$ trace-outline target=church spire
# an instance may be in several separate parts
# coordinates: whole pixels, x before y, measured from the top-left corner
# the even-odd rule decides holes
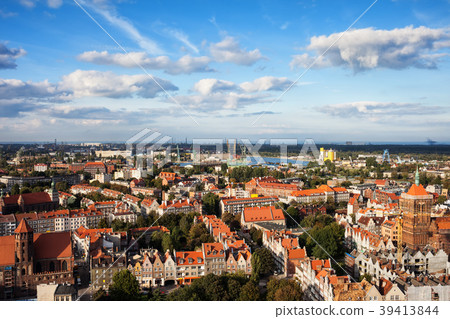
[[[415,179],[415,183],[418,187],[420,183],[420,178],[418,169],[418,165],[416,168]]]

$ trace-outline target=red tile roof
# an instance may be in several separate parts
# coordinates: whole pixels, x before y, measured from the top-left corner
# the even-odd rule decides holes
[[[53,202],[47,192],[37,192],[35,193],[29,193],[18,195],[14,195],[6,197],[3,197],[3,198],[5,205],[13,205],[18,204],[18,203],[20,196],[23,200],[25,205],[30,205]]]
[[[15,237],[13,236],[4,236],[0,237],[0,266],[4,266],[13,265],[15,264],[15,250],[14,252]]]
[[[71,236],[70,232],[57,232],[53,233],[34,233],[34,254],[35,260],[43,259],[58,258],[66,258],[72,256],[72,247]]]
[[[296,249],[288,249],[288,259],[301,259],[306,257],[306,253],[305,249],[298,248]]]

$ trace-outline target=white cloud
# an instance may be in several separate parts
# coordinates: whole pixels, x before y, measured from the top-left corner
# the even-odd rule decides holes
[[[60,7],[61,5],[62,7],[63,1],[61,0],[47,0],[47,3],[49,7],[54,8],[55,8],[55,9]]]
[[[334,104],[322,106],[317,108],[319,112],[338,117],[347,118],[351,117],[356,118],[363,118],[372,121],[399,119],[405,116],[419,116],[437,112],[445,112],[444,108],[437,106],[428,106],[418,103],[379,102],[374,101],[358,101],[346,103]]]
[[[210,45],[210,52],[213,58],[218,62],[229,62],[234,63],[240,65],[251,65],[264,58],[260,52],[258,48],[251,51],[247,51],[241,48],[238,42],[231,36],[226,36],[221,42],[215,43]]]
[[[147,69],[162,70],[170,74],[189,74],[195,72],[209,72],[214,71],[207,66],[211,60],[210,58],[205,56],[197,57],[186,55],[175,61],[172,61],[168,56],[149,57],[145,52],[129,52],[128,54],[122,53],[111,54],[106,51],[99,52],[95,51],[89,51],[81,54],[76,58],[82,61],[102,65],[116,65],[129,68],[135,68],[139,65]]]
[[[185,106],[191,109],[205,112],[216,111],[214,110],[232,109],[234,110],[242,108],[246,106],[261,103],[265,103],[269,102],[267,99],[268,95],[258,94],[246,94],[234,92],[218,92],[214,94],[205,95],[177,96],[175,98],[180,105]]]
[[[27,7],[27,8],[31,8],[35,7],[37,0],[21,0],[19,1],[21,5]]]
[[[115,98],[128,97],[135,95],[146,98],[151,98],[156,96],[156,94],[163,91],[148,75],[117,75],[111,72],[103,72],[91,70],[89,71],[77,70],[67,75],[65,75],[60,83],[59,87],[64,90],[72,91],[75,97],[94,96],[99,96]],[[155,77],[155,80],[167,91],[173,91],[179,89],[168,81]]]
[[[284,90],[288,88],[293,82],[285,77],[263,76],[265,77],[258,78],[251,82],[243,82],[240,86],[244,91],[249,92],[256,92],[274,90]]]
[[[179,30],[171,28],[166,28],[164,29],[167,34],[176,39],[185,45],[191,50],[198,54],[199,52],[198,48],[193,44],[189,41],[189,37],[186,34]]]
[[[18,66],[15,62],[16,59],[26,54],[26,51],[22,49],[12,48],[8,48],[5,44],[1,43],[0,44],[0,69],[14,69]]]
[[[163,53],[163,51],[156,42],[142,35],[131,22],[117,13],[114,7],[113,7],[108,3],[104,1],[96,1],[88,2],[81,0],[78,1],[83,5],[88,6],[94,10],[114,26],[119,28],[138,44],[141,48],[145,50],[151,54],[159,54]]]
[[[194,86],[193,90],[198,92],[203,95],[206,95],[220,91],[223,91],[235,89],[237,86],[233,83],[234,82],[215,79],[203,79],[195,83]]]
[[[425,68],[435,68],[439,59],[444,55],[435,51],[450,47],[450,34],[448,29],[433,29],[425,27],[409,27],[388,30],[377,30],[370,28],[350,30],[345,33],[335,33],[328,36],[324,35],[312,37],[306,49],[314,53],[310,54],[306,53],[294,56],[290,64],[292,68],[299,67],[309,67],[317,57],[318,59],[313,67],[317,68],[335,66],[343,66],[351,69],[355,72],[377,68],[403,69],[408,67]],[[326,54],[320,55],[327,50]]]

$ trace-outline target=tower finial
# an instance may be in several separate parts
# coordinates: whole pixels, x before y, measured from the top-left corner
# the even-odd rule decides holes
[[[416,168],[415,178],[415,182],[416,186],[419,186],[420,182],[420,178],[418,169],[418,165]]]

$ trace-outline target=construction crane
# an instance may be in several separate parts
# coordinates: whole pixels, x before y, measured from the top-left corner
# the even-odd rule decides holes
[[[403,211],[402,213],[401,211],[400,216],[398,219],[398,231],[397,250],[397,260],[399,264],[400,266],[402,262],[403,252],[403,237],[402,239],[403,231]]]

